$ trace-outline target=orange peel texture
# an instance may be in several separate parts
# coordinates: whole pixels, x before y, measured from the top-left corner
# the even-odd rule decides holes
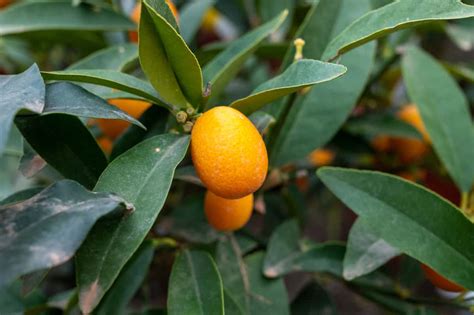
[[[268,168],[268,159],[265,144],[259,132],[248,118],[240,112],[227,106],[219,106],[207,111],[197,119],[191,134],[191,155],[197,174],[208,189],[217,195],[229,199],[235,199],[244,197],[258,190],[264,182]]]
[[[210,225],[215,229],[219,231],[234,231],[243,227],[249,220],[251,216],[253,207],[253,193],[242,198],[236,199],[227,199],[220,197],[208,190],[206,193],[204,205],[205,213],[207,219]]]

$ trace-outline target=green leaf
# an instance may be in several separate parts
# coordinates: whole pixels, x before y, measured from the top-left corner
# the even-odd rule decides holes
[[[276,228],[270,239],[263,267],[263,271],[266,276],[272,278],[279,277],[289,273],[298,271],[321,272],[328,272],[337,275],[342,275],[342,264],[345,248],[344,246],[334,243],[330,243],[316,244],[308,241],[304,242],[300,240],[300,231],[296,220],[289,220]]]
[[[278,134],[272,135],[276,138],[274,143],[270,148],[270,165],[279,166],[304,158],[313,150],[324,145],[334,136],[351,112],[363,90],[369,77],[375,54],[375,45],[368,44],[343,56],[340,62],[349,69],[345,75],[332,81],[314,87],[305,95],[298,98],[290,109]],[[319,59],[323,47],[319,44],[320,40],[324,43],[328,40],[326,32],[331,30],[331,38],[347,25],[370,9],[370,5],[368,0],[359,1],[356,7],[351,0],[334,1],[330,0],[322,0],[313,14],[307,17],[306,27],[300,31],[303,39],[310,42],[307,50],[305,45],[304,54]],[[334,25],[328,31],[328,25]]]
[[[21,291],[24,296],[28,295],[36,289],[42,282],[46,277],[48,274],[50,269],[49,268],[45,269],[39,270],[22,276],[21,279]]]
[[[127,121],[140,127],[146,129],[144,125],[117,107],[109,104],[108,102],[78,86],[67,82],[60,82],[58,83],[48,84],[46,87],[45,106],[43,110],[43,114],[66,114],[80,117],[110,119],[118,119]]]
[[[95,308],[117,277],[120,271],[142,242],[154,223],[164,203],[168,193],[176,166],[183,159],[189,144],[189,137],[169,134],[164,134],[149,139],[140,143],[111,162],[100,178],[94,190],[99,191],[108,191],[116,193],[135,205],[136,211],[128,216],[113,220],[104,220],[94,226],[88,237],[77,253],[76,262],[77,279],[79,290],[79,303],[83,313],[89,313]]]
[[[415,103],[420,110],[421,116],[435,150],[437,154],[460,189],[465,192],[469,192],[474,181],[474,135],[473,122],[471,118],[467,99],[456,82],[439,63],[429,55],[414,47],[410,47],[405,53],[402,63],[403,75],[410,99]]]
[[[15,116],[20,110],[25,109],[29,111],[39,113],[44,109],[45,87],[38,68],[36,64],[33,64],[29,69],[22,73],[16,75],[0,76],[0,90],[2,91],[2,95],[0,99],[0,155],[3,153],[13,122]]]
[[[107,315],[111,314],[118,315],[125,314],[125,309],[127,305],[141,286],[148,272],[149,267],[152,261],[154,253],[154,248],[151,242],[144,242],[124,267],[117,279],[100,304],[97,309],[96,314],[101,315]]]
[[[162,102],[161,98],[151,85],[147,82],[130,75],[116,71],[110,70],[89,70],[69,70],[49,72],[42,72],[43,78],[46,80],[67,81],[89,83],[112,88],[121,91],[136,95],[156,104],[168,108],[172,107]]]
[[[139,35],[139,48],[140,62],[144,71],[151,83],[160,94],[165,101],[181,108],[186,108],[188,102],[195,106],[200,105],[202,98],[202,86],[203,88],[201,68],[196,58],[176,29],[161,15],[159,14],[161,5],[167,5],[162,1],[144,0],[141,15]]]
[[[363,275],[365,275],[375,270],[396,256],[400,255],[399,251],[391,246],[381,238],[373,234],[369,228],[365,224],[363,219],[358,219],[353,225],[349,234],[346,252],[344,257],[343,268],[343,275],[346,280],[352,280]]]
[[[166,109],[156,106],[151,106],[143,113],[139,120],[146,128],[146,130],[135,125],[129,127],[115,142],[109,158],[110,161],[142,141],[153,136],[167,132],[166,131],[166,127],[169,117],[169,113]]]
[[[80,60],[74,63],[67,68],[69,70],[83,70],[87,69],[94,70],[103,69],[121,71],[129,65],[138,59],[138,48],[136,44],[128,43],[126,44],[121,44],[105,48],[95,52]]]
[[[136,62],[138,62],[138,46],[135,44],[127,43],[105,48],[95,52],[69,66],[66,70],[86,70],[84,69],[96,70],[100,69],[107,70],[122,71],[128,68]],[[114,95],[121,93],[110,88],[86,83],[82,83],[81,86],[92,93],[104,98],[109,94]],[[132,96],[127,98],[132,98],[134,96],[130,94],[127,96]]]
[[[224,298],[221,278],[215,264],[210,255],[205,252],[184,250],[179,254],[174,263],[170,278],[167,306],[169,315],[189,315],[224,314]]]
[[[260,0],[259,3],[259,11],[263,22],[268,22],[284,10],[288,10],[288,17],[282,26],[279,30],[275,35],[275,38],[278,40],[284,39],[286,33],[291,26],[293,18],[293,14],[295,6],[295,2],[291,0]]]
[[[70,0],[59,0],[57,1],[32,1],[24,2],[11,6],[0,12],[0,35],[28,32],[42,30],[100,30],[107,31],[130,30],[135,28],[134,23],[124,16],[115,12],[110,7],[103,7],[99,10],[94,10],[90,7],[85,5],[73,6]]]
[[[233,235],[229,235],[220,240],[217,244],[215,259],[222,278],[224,290],[228,296],[226,303],[229,298],[236,304],[241,314],[250,314],[250,307],[251,289],[245,263],[243,259],[243,254],[237,241]]]
[[[421,134],[411,125],[401,120],[397,119],[390,114],[370,114],[350,120],[345,124],[344,129],[353,134],[362,136],[369,140],[380,135],[418,139],[422,139]]]
[[[249,286],[251,289],[251,296],[250,310],[249,314],[262,314],[285,315],[290,315],[289,307],[288,294],[283,279],[267,279],[262,273],[262,268],[264,257],[264,252],[257,252],[246,257],[245,261],[247,268]]]
[[[311,86],[315,84],[332,80],[344,74],[348,69],[341,65],[321,62],[316,60],[303,59],[294,63],[284,72],[280,75],[262,84],[255,89],[252,94],[242,99],[234,101],[230,106],[248,115],[256,111],[265,105],[279,98],[297,91],[305,87]]]
[[[319,1],[314,1],[300,26],[295,34],[295,38],[302,38],[305,42],[303,50],[305,58],[315,59],[319,60],[331,38],[335,36],[335,32],[340,32],[341,24],[346,24],[348,19],[345,15],[349,14],[355,18],[360,17],[355,15],[359,13],[360,9],[348,1],[344,0],[321,0]],[[294,59],[295,49],[295,45],[290,45],[286,52],[283,62],[282,68],[286,68]],[[357,4],[363,6],[369,6],[368,2],[364,0]],[[343,5],[351,5],[352,10],[350,11],[343,9]]]
[[[417,0],[399,0],[368,13],[356,20],[337,36],[331,42],[325,50],[322,59],[325,60],[333,59],[339,55],[363,44],[396,31],[402,29],[414,26],[425,22],[441,20],[461,19],[474,16],[474,6],[464,4],[459,0],[432,1],[426,0],[421,1]]]
[[[123,199],[109,193],[91,193],[73,181],[65,180],[56,183],[28,200],[17,203],[0,206],[0,235],[2,240],[0,244],[0,286],[6,285],[21,275],[34,271],[59,265],[71,258],[86,236],[89,230],[97,219],[114,210],[127,208],[131,210],[131,205],[126,203]]]
[[[18,169],[21,164],[21,161],[23,153],[23,148],[24,142],[21,134],[17,128],[13,126],[10,131],[8,137],[7,142],[2,155],[0,155],[0,198],[3,198],[8,195],[15,191],[15,184],[18,180]]]
[[[281,25],[289,12],[284,11],[270,21],[250,32],[244,35],[230,44],[210,62],[205,67],[203,70],[204,82],[211,84],[211,97],[210,102],[214,101],[231,80],[237,75],[245,61],[251,56],[261,42]]]
[[[319,169],[318,174],[322,181],[333,193],[362,218],[367,226],[373,233],[401,251],[428,265],[449,279],[468,289],[474,289],[474,244],[470,239],[474,232],[474,225],[465,218],[459,209],[441,197],[422,187],[397,177],[377,172],[352,170],[337,168],[326,167]]]
[[[172,237],[176,237],[179,239],[183,239],[191,243],[209,244],[216,241],[220,235],[216,230],[212,229],[207,220],[204,213],[203,208],[204,199],[202,195],[198,197],[190,197],[185,200],[173,210],[170,216],[171,220],[171,227],[169,233]],[[176,174],[179,170],[179,167],[176,172]]]
[[[465,51],[473,50],[474,46],[474,35],[472,31],[473,29],[473,25],[464,25],[460,23],[451,23],[446,26],[446,32],[448,36],[450,36],[451,40],[461,49]]]
[[[6,205],[12,203],[14,203],[28,199],[42,191],[45,187],[33,187],[35,188],[30,188],[26,189],[16,192],[4,199],[0,201],[0,206]]]
[[[314,282],[304,288],[304,289],[291,304],[291,314],[296,315],[311,315],[316,314],[333,315],[337,314],[335,306],[327,292],[317,283]]]
[[[100,175],[107,165],[107,160],[102,151],[98,146],[95,139],[85,125],[76,117],[63,114],[51,114],[42,116],[17,117],[16,124],[23,135],[28,142],[38,154],[65,177],[75,180],[90,189],[93,188]]]
[[[200,27],[202,23],[203,18],[206,12],[210,7],[214,5],[215,0],[193,0],[185,3],[180,9],[180,21],[181,19],[180,32],[182,37],[188,44],[191,43]]]

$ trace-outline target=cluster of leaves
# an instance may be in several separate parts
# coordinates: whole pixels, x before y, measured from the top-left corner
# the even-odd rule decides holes
[[[415,296],[411,267],[421,261],[468,290],[474,290],[474,194],[474,131],[468,96],[474,77],[472,68],[463,64],[438,60],[422,48],[428,35],[441,33],[465,51],[474,45],[472,22],[474,7],[457,0],[413,0],[385,1],[355,0],[284,1],[262,0],[255,2],[196,0],[181,4],[179,25],[164,0],[143,0],[137,45],[123,42],[125,33],[137,27],[122,13],[120,1],[24,0],[0,12],[0,46],[10,47],[0,61],[11,69],[35,59],[44,71],[34,64],[21,74],[0,76],[0,287],[0,314],[47,312],[121,314],[139,290],[143,296],[140,314],[148,314],[153,307],[171,314],[303,314],[323,312],[337,313],[324,284],[342,281],[353,292],[397,312],[415,314],[437,304],[466,309],[468,303]],[[257,197],[255,221],[242,231],[228,235],[212,230],[205,221],[202,209],[202,189],[187,153],[190,139],[183,122],[175,117],[185,111],[192,122],[196,115],[218,104],[226,104],[248,115],[264,136],[268,148],[271,173]],[[391,96],[394,86],[384,82],[391,73],[402,71],[404,99],[416,103],[434,148],[431,160],[424,164],[384,166],[366,162],[368,141],[379,135],[419,138],[417,130],[395,118],[388,105],[404,102]],[[459,207],[426,188],[387,173],[330,167],[318,169],[318,178],[304,160],[311,151],[327,145],[337,149],[341,165],[390,171],[415,167],[443,168],[464,197]],[[358,216],[345,243],[337,237],[324,237],[321,243],[302,237],[301,228],[315,229],[308,220],[313,197],[320,200],[327,198],[322,184]],[[231,17],[235,25],[248,31],[232,42],[200,46],[196,39],[204,13],[214,5]],[[85,123],[88,119],[119,119],[132,123],[106,156],[95,139],[96,131]],[[75,288],[47,297],[37,288],[50,270],[74,258]],[[75,63],[62,54],[61,62],[50,62],[51,52],[42,51],[38,42],[67,44],[70,37],[81,44],[74,53],[81,55],[96,51]],[[154,105],[138,120],[106,102],[112,98],[146,100]],[[158,277],[159,269],[166,269],[163,279],[166,303],[146,300],[151,294],[147,284]],[[308,284],[289,298],[284,276],[299,272],[309,273]],[[403,253],[407,263],[401,267],[404,279],[397,279],[379,268]],[[308,192],[297,191],[294,179],[308,169],[313,184]],[[304,58],[295,60],[295,38],[305,39]],[[18,190],[18,167],[28,180],[26,190]],[[269,70],[270,61],[279,61],[279,69]],[[467,83],[462,89],[456,80]]]

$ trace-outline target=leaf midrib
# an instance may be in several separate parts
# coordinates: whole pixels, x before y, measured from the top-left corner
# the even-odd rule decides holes
[[[361,190],[345,181],[341,180],[335,176],[331,176],[333,180],[337,181],[342,185],[350,188],[353,190],[357,191],[363,195],[368,197],[370,200],[383,204],[383,205],[396,213],[398,213],[410,222],[412,222],[420,229],[426,232],[430,235],[434,237],[434,239],[448,248],[450,252],[454,252],[458,254],[466,263],[466,265],[473,265],[469,258],[465,256],[462,252],[460,252],[458,248],[438,237],[435,233],[430,230],[419,224],[417,220],[412,219],[409,215],[404,212],[399,211],[393,207],[389,204],[381,200],[374,197],[370,194],[362,190]]]

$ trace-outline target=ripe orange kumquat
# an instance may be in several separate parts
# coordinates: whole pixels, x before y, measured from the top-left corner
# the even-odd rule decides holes
[[[139,24],[140,20],[141,10],[141,2],[138,2],[135,6],[131,13],[130,18],[137,24]],[[166,2],[172,13],[177,22],[179,22],[179,13],[176,7],[172,1],[170,0],[166,0]],[[134,42],[138,42],[138,32],[136,31],[130,31],[129,33],[129,37],[130,41]]]
[[[0,0],[0,8],[3,8],[9,5],[12,1],[13,0]]]
[[[433,285],[443,290],[453,292],[462,292],[466,291],[465,289],[457,284],[452,282],[439,274],[431,268],[429,266],[422,264],[421,266],[426,277]]]
[[[428,143],[430,142],[429,137],[417,108],[415,104],[410,104],[403,107],[398,113],[398,117],[402,120],[416,128],[423,136],[423,140],[402,138],[393,138],[393,148],[402,163],[412,163],[422,158],[427,153],[429,148]]]
[[[241,198],[254,192],[261,187],[265,179],[268,168],[268,161],[267,152],[264,141],[258,131],[249,119],[239,111],[227,106],[219,106],[207,111],[198,118],[194,125],[191,135],[191,155],[198,176],[210,191],[219,196],[229,199]]]
[[[113,145],[112,141],[107,137],[103,136],[97,139],[97,142],[103,151],[104,153],[109,154],[111,153]]]
[[[208,190],[206,193],[204,205],[205,213],[207,219],[210,225],[215,229],[221,231],[234,231],[239,229],[245,225],[249,220],[251,216],[253,207],[253,193],[242,198],[236,199],[226,199],[218,196]]]
[[[152,105],[147,102],[138,100],[124,99],[110,99],[109,103],[116,106],[131,116],[137,119]],[[106,135],[110,140],[114,140],[131,124],[121,120],[103,119],[98,119],[98,123],[99,127],[105,136]]]
[[[382,136],[378,136],[372,139],[371,144],[372,147],[375,151],[380,152],[387,152],[390,150],[391,144],[391,138],[388,136],[380,135]]]
[[[308,157],[308,158],[310,162],[313,166],[325,166],[329,165],[333,162],[335,155],[333,151],[326,149],[317,149],[313,151],[312,151]]]

